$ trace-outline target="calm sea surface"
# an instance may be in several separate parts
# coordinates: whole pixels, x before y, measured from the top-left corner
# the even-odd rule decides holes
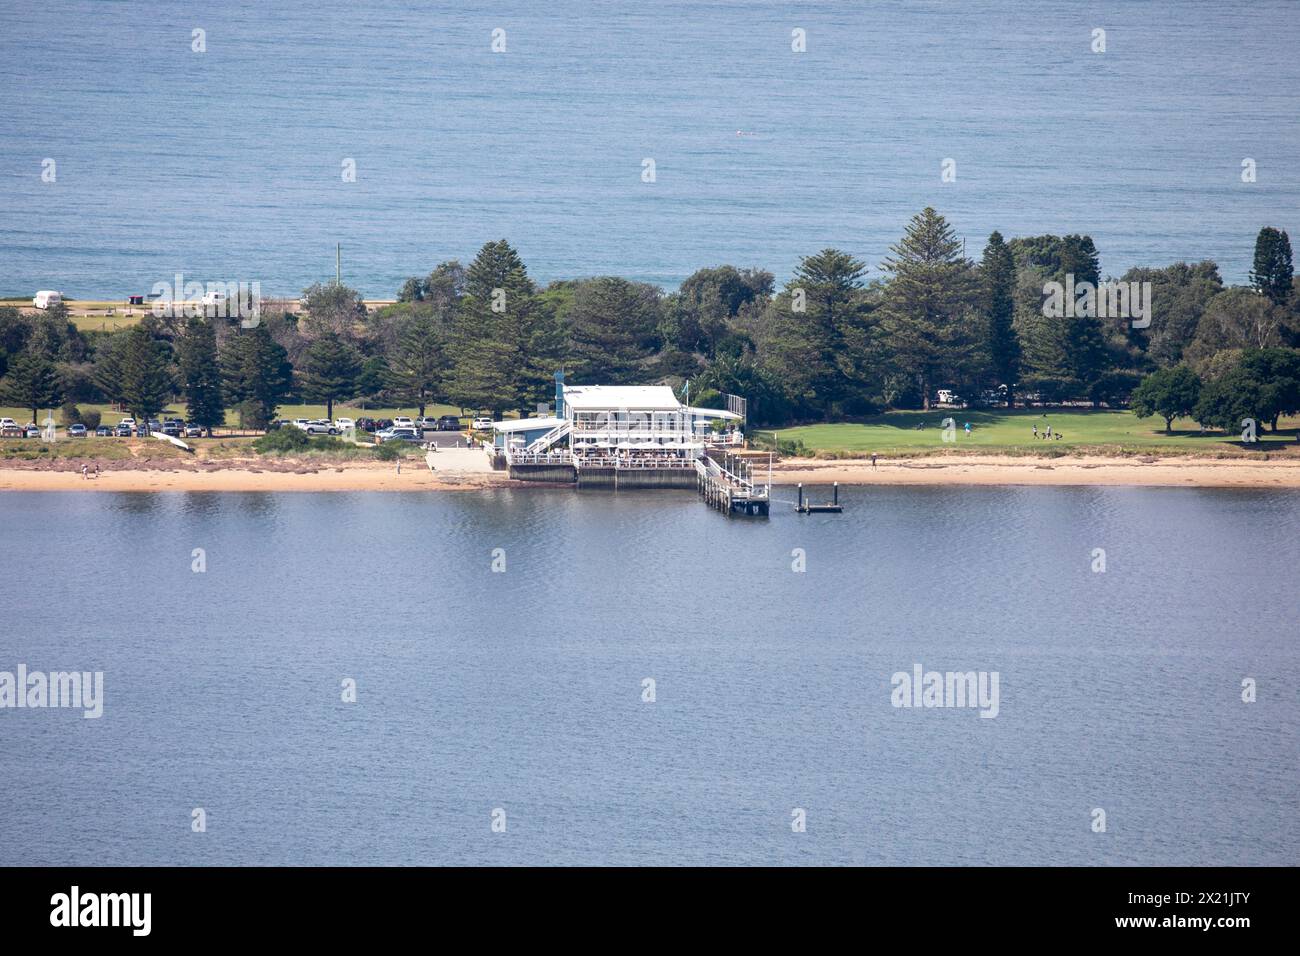
[[[1300,861],[1300,663],[1294,607],[1300,563],[1300,494],[1110,488],[848,489],[845,515],[798,517],[784,504],[767,520],[724,519],[686,492],[592,493],[545,489],[425,494],[15,494],[0,496],[0,670],[103,670],[106,704],[98,721],[69,710],[0,710],[0,864],[437,863],[1295,864]],[[999,672],[999,715],[985,720],[973,709],[894,709],[890,675],[924,669]],[[207,833],[190,832],[193,808],[206,809]],[[1258,681],[1258,702],[1241,702],[1244,677]],[[1107,811],[1107,833],[1090,831],[1093,809]],[[807,811],[807,832],[791,832],[793,809]],[[1093,549],[1106,549],[1106,573],[1091,571]],[[357,702],[341,701],[343,679],[356,680]],[[494,809],[506,811],[506,832],[490,831]],[[193,549],[205,549],[206,572],[192,572]],[[793,549],[805,551],[806,572],[791,571]],[[655,680],[655,702],[642,701],[644,679]]]
[[[912,214],[929,203],[948,216],[976,256],[988,234],[1092,233],[1106,272],[1211,257],[1229,280],[1244,280],[1259,227],[1269,223],[1300,235],[1300,18],[1288,0],[1178,2],[973,0],[786,3],[770,1],[476,3],[310,0],[148,3],[113,0],[0,0],[0,295],[55,288],[73,296],[138,294],[182,271],[188,279],[261,281],[264,292],[291,293],[333,273],[335,242],[343,244],[343,277],[371,297],[392,296],[402,280],[452,256],[467,260],[485,240],[508,237],[540,280],[611,273],[672,285],[697,268],[722,262],[765,267],[786,278],[802,255],[836,244],[877,266]],[[956,160],[957,182],[940,183],[940,163]],[[1258,182],[1240,181],[1244,158],[1257,161]],[[806,30],[807,53],[790,51],[794,28]],[[191,52],[193,30],[205,30],[206,53]],[[492,30],[505,30],[505,53],[491,52]],[[1095,28],[1106,30],[1106,52],[1091,52]],[[656,183],[641,182],[646,158],[656,161]],[[45,159],[55,160],[56,183],[40,178]],[[342,182],[342,163],[355,160],[356,182]]]

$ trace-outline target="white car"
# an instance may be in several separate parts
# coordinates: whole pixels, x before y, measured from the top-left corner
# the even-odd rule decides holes
[[[398,416],[393,419],[393,424],[392,428],[396,429],[398,428],[413,429],[416,427],[414,422],[411,418],[403,416]]]
[[[304,418],[292,419],[292,424],[296,427],[305,430],[310,420]]]
[[[38,309],[44,310],[49,308],[62,302],[61,292],[49,290],[43,290],[37,292],[33,300],[33,306]]]
[[[355,423],[352,418],[342,417],[336,419],[334,423],[336,429],[341,433],[355,428]]]
[[[338,430],[329,420],[310,420],[300,427],[309,435],[317,434],[338,435]]]
[[[472,425],[472,429],[478,431],[484,431],[491,430],[494,424],[493,418],[485,417],[481,417],[473,420]]]
[[[16,427],[19,425],[13,418],[5,417],[0,419],[0,428],[7,427]]]

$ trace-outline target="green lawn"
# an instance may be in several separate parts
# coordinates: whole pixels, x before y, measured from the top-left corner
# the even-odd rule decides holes
[[[1198,424],[1189,420],[1175,420],[1172,435],[1165,435],[1162,418],[1137,419],[1129,410],[1052,409],[896,411],[851,423],[819,424],[780,429],[775,434],[780,441],[799,441],[810,450],[829,454],[866,453],[920,453],[955,450],[994,453],[1043,453],[1057,449],[1078,449],[1082,446],[1105,446],[1111,450],[1131,449],[1143,452],[1215,452],[1242,447],[1238,435],[1201,434]],[[1300,419],[1282,419],[1279,435],[1260,431],[1257,451],[1300,449],[1295,437]],[[1048,424],[1064,438],[1049,441],[1033,438],[1033,425],[1042,433]],[[943,442],[942,421],[951,417],[956,424],[955,441]],[[967,437],[963,426],[969,421],[973,432]]]

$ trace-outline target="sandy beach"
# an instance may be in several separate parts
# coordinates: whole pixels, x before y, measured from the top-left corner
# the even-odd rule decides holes
[[[101,461],[99,478],[93,477],[95,459],[67,459],[0,463],[0,491],[73,491],[138,492],[161,491],[278,492],[421,491],[474,490],[508,482],[504,472],[492,471],[480,449],[445,449],[425,457],[433,460],[433,471],[423,459],[404,460],[399,473],[395,462],[358,462],[284,458],[215,460]],[[88,464],[92,476],[83,479],[81,464]]]
[[[1152,486],[1185,487],[1300,488],[1300,457],[1267,459],[1167,457],[1117,458],[1083,457],[1040,458],[1001,456],[955,456],[880,460],[873,470],[870,460],[786,460],[774,467],[773,480],[780,483],[829,484],[837,481],[844,484],[939,485],[971,484]]]
[[[88,491],[121,492],[176,491],[270,492],[431,491],[474,490],[498,486],[530,487],[526,483],[510,481],[503,471],[491,471],[481,450],[445,449],[433,456],[435,471],[418,459],[405,461],[399,474],[394,463],[313,461],[309,459],[259,459],[102,462],[100,478],[83,479],[80,459],[0,463],[0,491]],[[1300,488],[1300,456],[1259,460],[1236,458],[1147,457],[1137,458],[1062,457],[1053,459],[1003,456],[881,458],[873,470],[870,460],[787,459],[773,468],[774,483],[929,485],[1081,485],[1195,487]],[[92,472],[95,460],[86,458]]]

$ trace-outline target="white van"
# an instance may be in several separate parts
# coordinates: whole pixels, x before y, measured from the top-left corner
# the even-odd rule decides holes
[[[62,299],[61,293],[57,291],[45,290],[37,292],[33,302],[35,308],[44,310],[61,303]]]

